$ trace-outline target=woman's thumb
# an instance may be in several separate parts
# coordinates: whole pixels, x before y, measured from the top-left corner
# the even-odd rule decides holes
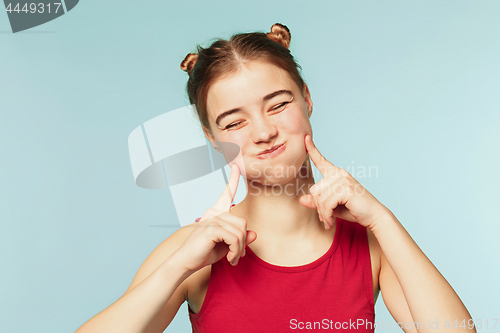
[[[246,241],[247,245],[255,241],[257,237],[257,236],[256,232],[251,230],[247,230],[247,234]]]
[[[301,204],[307,208],[314,209],[316,209],[316,206],[313,199],[312,195],[308,194],[300,197],[299,200],[300,204]]]

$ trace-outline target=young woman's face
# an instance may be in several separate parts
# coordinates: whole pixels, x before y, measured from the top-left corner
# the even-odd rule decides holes
[[[205,131],[207,137],[225,156],[227,161],[231,162],[234,157],[234,151],[229,153],[222,142],[230,142],[235,144],[240,148],[243,160],[239,159],[235,160],[245,178],[268,185],[283,184],[293,179],[303,164],[307,154],[305,149],[304,138],[306,134],[313,135],[309,119],[312,112],[312,103],[308,89],[305,85],[302,90],[303,96],[297,85],[286,71],[272,64],[265,62],[252,62],[241,67],[237,73],[219,79],[210,86],[207,96],[207,105],[208,117],[213,135]],[[283,146],[268,154],[260,154],[267,150],[278,146]]]

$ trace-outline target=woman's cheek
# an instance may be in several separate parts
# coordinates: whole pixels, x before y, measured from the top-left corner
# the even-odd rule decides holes
[[[236,164],[240,170],[240,174],[244,177],[247,177],[248,163],[245,161],[249,158],[246,156],[245,149],[248,147],[245,147],[245,141],[243,137],[240,133],[234,132],[226,135],[222,135],[217,139],[222,140],[217,142],[219,145],[226,161],[229,166]]]
[[[241,153],[241,148],[239,144],[233,141],[232,141],[225,137],[221,136],[220,136],[216,139],[216,143],[219,148],[219,152],[222,153],[223,156],[226,161],[231,167],[233,160],[234,162]]]
[[[296,134],[300,135],[303,134],[307,134],[307,132],[311,130],[311,127],[309,119],[305,114],[303,110],[299,107],[289,108],[288,112],[284,112],[280,114],[278,126],[288,134]]]

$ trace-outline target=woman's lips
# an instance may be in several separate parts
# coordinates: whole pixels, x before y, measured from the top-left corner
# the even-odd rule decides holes
[[[267,153],[257,155],[256,157],[260,159],[272,158],[273,157],[278,155],[284,151],[286,147],[286,142],[285,142],[272,151]]]

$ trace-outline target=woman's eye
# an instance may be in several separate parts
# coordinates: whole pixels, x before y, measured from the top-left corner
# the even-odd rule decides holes
[[[271,109],[273,111],[278,111],[284,109],[284,107],[288,104],[292,102],[283,102],[276,106]],[[227,130],[238,126],[243,122],[240,121],[238,122],[232,123],[223,128],[225,129],[223,130]]]
[[[228,125],[223,129],[229,129],[236,126],[240,124],[240,122],[235,122],[237,123],[233,123]]]
[[[283,108],[288,104],[291,102],[284,102],[282,103],[277,106],[271,109],[274,110],[278,110]]]

